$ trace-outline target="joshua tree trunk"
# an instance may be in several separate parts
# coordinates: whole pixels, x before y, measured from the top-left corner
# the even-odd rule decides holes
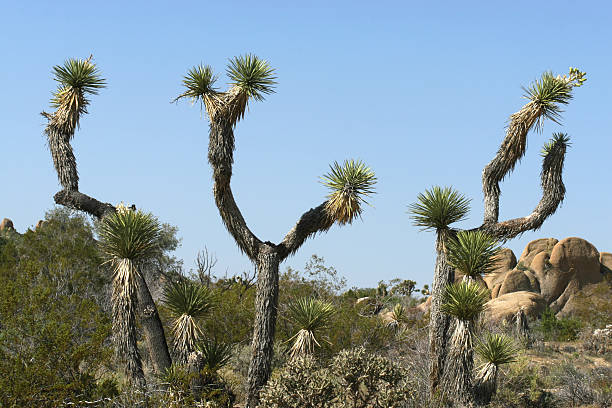
[[[442,297],[446,286],[454,282],[454,269],[447,263],[444,248],[445,233],[438,232],[436,244],[436,248],[437,254],[431,295],[432,299],[430,310],[430,323],[429,330],[430,352],[430,392],[432,399],[436,397],[446,363],[448,341],[447,341],[451,324],[451,317],[441,312]]]
[[[144,278],[141,274],[137,274],[138,294],[138,314],[143,327],[145,340],[155,372],[158,373],[163,373],[172,363],[168,348],[164,330],[156,307],[154,301]]]
[[[279,285],[279,257],[277,249],[273,244],[266,242],[262,246],[257,258],[257,267],[258,277],[256,298],[255,303],[256,313],[252,343],[252,354],[248,377],[248,391],[246,407],[257,407],[259,390],[267,381],[271,371],[271,363],[273,352],[273,346],[277,313]]]

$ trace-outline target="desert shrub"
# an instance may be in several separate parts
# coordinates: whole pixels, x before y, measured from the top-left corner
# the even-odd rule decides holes
[[[554,375],[555,383],[559,390],[556,396],[563,406],[571,407],[587,405],[605,408],[612,405],[612,369],[605,367],[599,367],[589,371],[580,371],[575,365],[568,361],[566,361],[558,367]]]
[[[399,407],[409,403],[414,397],[413,388],[407,372],[398,365],[383,357],[369,353],[363,348],[343,351],[333,358],[329,367],[324,367],[312,356],[299,357],[291,361],[274,375],[261,394],[261,407],[297,407],[338,408],[342,407],[367,408]]]
[[[47,214],[45,224],[36,231],[28,230],[25,234],[8,239],[0,249],[0,374],[0,406],[12,407],[17,406],[56,407],[63,402],[109,396],[117,392],[117,385],[99,378],[112,354],[107,341],[110,334],[110,322],[100,303],[106,278],[98,253],[91,226],[83,217],[75,216],[64,210],[56,210]]]
[[[530,365],[527,357],[522,357],[516,362],[509,365],[507,369],[502,371],[502,375],[499,378],[499,385],[496,393],[493,397],[490,406],[497,408],[551,408],[555,407],[554,396],[549,390],[552,386],[552,381],[550,377],[538,367]]]
[[[540,319],[534,327],[534,331],[542,336],[543,340],[548,341],[572,341],[577,339],[583,324],[580,320],[573,318],[564,318],[558,319],[553,311],[547,307],[542,314]]]

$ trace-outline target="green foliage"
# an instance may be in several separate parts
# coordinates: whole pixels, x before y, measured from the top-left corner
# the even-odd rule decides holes
[[[527,358],[521,358],[516,363],[510,364],[498,388],[497,393],[493,397],[490,406],[496,408],[506,408],[510,407],[525,408],[555,408],[556,406],[552,393],[548,390],[553,387],[552,379],[545,375],[540,368],[529,365]]]
[[[469,211],[469,204],[470,200],[466,198],[457,191],[449,187],[442,188],[438,186],[434,186],[431,190],[427,190],[417,196],[418,202],[410,205],[409,210],[413,224],[426,230],[431,229],[440,230],[447,229],[450,224],[463,220]]]
[[[444,292],[442,299],[441,311],[458,319],[464,321],[472,321],[477,318],[484,309],[485,304],[489,299],[487,290],[483,288],[480,284],[474,281],[465,281],[452,284],[447,286]]]
[[[479,341],[478,342],[475,348],[476,353],[483,359],[485,363],[490,363],[498,367],[515,361],[518,350],[511,338],[502,334],[487,333],[484,339]]]
[[[197,348],[202,354],[203,362],[204,367],[211,372],[215,373],[227,364],[231,358],[233,353],[233,348],[231,344],[225,343],[216,339],[205,338],[200,342],[198,343]]]
[[[295,334],[289,341],[294,341],[289,353],[293,358],[299,355],[310,354],[314,352],[315,346],[320,347],[320,337],[323,331],[328,328],[331,318],[335,312],[334,308],[332,304],[318,299],[310,298],[301,298],[289,305],[287,316],[299,330]]]
[[[118,205],[116,212],[105,217],[99,226],[100,246],[108,261],[114,264],[121,259],[128,259],[134,262],[138,262],[157,255],[159,252],[159,244],[161,229],[157,220],[152,214],[139,211],[134,211]]]
[[[474,277],[487,273],[492,269],[496,262],[495,255],[499,252],[500,248],[497,240],[493,237],[482,231],[460,231],[457,235],[455,239],[450,239],[447,243],[447,260],[449,264],[467,276]]]
[[[214,294],[207,287],[187,279],[182,279],[177,282],[173,281],[167,282],[163,292],[163,301],[164,305],[170,312],[173,317],[177,318],[184,314],[196,319],[201,318],[207,315],[213,307],[215,302]]]
[[[0,373],[0,406],[12,407],[16,406],[57,407],[60,402],[110,396],[118,390],[107,381],[99,381],[98,375],[108,363],[112,353],[106,343],[110,333],[110,322],[101,305],[106,279],[104,270],[100,268],[100,259],[91,227],[82,216],[74,216],[64,210],[55,210],[46,214],[46,221],[42,227],[9,240],[0,249]]]
[[[101,77],[98,69],[91,61],[91,57],[85,60],[72,58],[65,61],[63,66],[58,65],[53,67],[54,78],[59,84],[60,88],[71,88],[83,93],[87,93],[95,95],[98,94],[98,90],[106,86],[106,81]]]
[[[553,133],[553,137],[547,142],[544,145],[541,152],[541,156],[546,158],[552,153],[560,146],[565,148],[571,145],[569,142],[570,140],[569,136],[565,133]]]
[[[326,209],[331,219],[337,221],[340,225],[349,224],[357,217],[360,216],[363,209],[362,204],[369,204],[365,199],[375,193],[374,186],[377,180],[373,171],[362,161],[350,159],[352,160],[345,160],[342,165],[336,162],[330,166],[330,172],[326,174],[322,177],[322,183],[330,189],[331,193],[327,196]]]
[[[542,314],[539,322],[534,326],[534,330],[540,333],[546,341],[572,341],[577,339],[583,324],[580,320],[572,318],[564,318],[558,319],[553,311],[548,306]]]
[[[562,111],[559,105],[568,104],[572,97],[572,87],[581,87],[586,79],[586,73],[582,72],[575,68],[570,67],[569,75],[559,76],[555,76],[550,72],[544,72],[539,80],[537,80],[527,88],[522,88],[525,92],[525,98],[533,102],[542,112],[541,117],[547,118],[559,124]],[[538,118],[537,128],[541,129],[542,123]]]
[[[187,90],[173,101],[175,101],[186,97],[191,99],[192,103],[200,102],[205,104],[205,100],[216,94],[218,90],[213,86],[217,79],[217,78],[213,73],[212,68],[208,65],[201,65],[192,67],[184,77],[182,83]]]
[[[230,84],[238,88],[249,97],[261,102],[264,98],[264,95],[273,93],[275,85],[277,84],[273,69],[266,60],[263,60],[252,54],[235,57],[229,60],[229,64],[226,71],[227,75],[231,81]]]

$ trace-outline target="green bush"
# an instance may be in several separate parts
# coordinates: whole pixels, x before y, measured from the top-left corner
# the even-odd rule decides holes
[[[110,334],[110,322],[100,303],[106,278],[98,253],[91,226],[83,217],[75,216],[64,210],[56,210],[47,214],[45,224],[36,231],[28,230],[25,234],[6,237],[0,249],[0,374],[0,406],[13,407],[19,406],[56,407],[61,402],[108,396],[118,391],[109,381],[101,381],[100,375],[112,355],[107,340]]]
[[[539,322],[534,328],[536,332],[539,332],[545,341],[572,341],[577,339],[583,325],[580,320],[572,318],[564,318],[558,319],[550,308],[547,307],[542,314]]]

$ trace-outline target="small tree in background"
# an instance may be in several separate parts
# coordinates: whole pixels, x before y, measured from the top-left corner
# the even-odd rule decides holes
[[[231,58],[226,71],[231,87],[225,92],[218,91],[215,87],[216,78],[210,66],[200,65],[189,70],[183,81],[186,90],[174,100],[188,98],[204,107],[210,121],[209,134],[208,160],[213,170],[213,195],[223,223],[241,251],[255,264],[258,275],[257,291],[255,305],[256,312],[252,345],[252,356],[248,376],[247,407],[254,408],[258,402],[259,389],[268,381],[271,370],[274,334],[277,315],[279,266],[288,256],[295,253],[308,237],[327,230],[336,222],[340,225],[349,224],[361,215],[365,197],[374,193],[375,177],[373,171],[360,161],[349,160],[342,164],[334,163],[330,172],[323,177],[323,183],[331,189],[326,201],[303,214],[296,224],[279,244],[260,240],[248,227],[235,201],[230,185],[235,145],[234,129],[238,121],[244,117],[249,101],[260,101],[273,92],[276,84],[273,68],[267,62],[253,55]]]
[[[484,211],[483,224],[476,229],[487,233],[502,243],[526,231],[539,229],[544,221],[555,212],[564,198],[565,188],[562,179],[562,173],[565,155],[569,142],[567,135],[562,133],[555,133],[550,141],[544,144],[542,152],[543,160],[541,174],[542,197],[534,210],[527,216],[499,222],[499,199],[501,192],[499,184],[513,169],[526,152],[527,136],[531,128],[541,132],[545,118],[559,123],[562,111],[561,106],[569,103],[572,98],[573,88],[582,86],[587,77],[585,73],[570,67],[569,74],[555,76],[549,72],[545,73],[529,87],[525,89],[525,97],[529,101],[519,111],[511,115],[504,139],[495,157],[484,169],[482,175],[482,182],[484,197]],[[431,362],[430,383],[432,396],[436,393],[444,368],[444,363],[447,353],[447,341],[450,319],[440,314],[440,300],[445,287],[454,280],[454,271],[449,266],[444,252],[445,240],[458,232],[449,228],[450,224],[463,218],[467,212],[467,202],[461,217],[455,219],[440,217],[442,215],[452,215],[452,208],[443,204],[452,202],[450,189],[441,190],[438,186],[433,189],[418,196],[418,202],[410,206],[414,225],[430,229],[435,229],[437,233],[436,246],[437,255],[432,290],[430,337]],[[463,198],[453,191],[455,196]],[[441,191],[447,191],[445,196]]]

